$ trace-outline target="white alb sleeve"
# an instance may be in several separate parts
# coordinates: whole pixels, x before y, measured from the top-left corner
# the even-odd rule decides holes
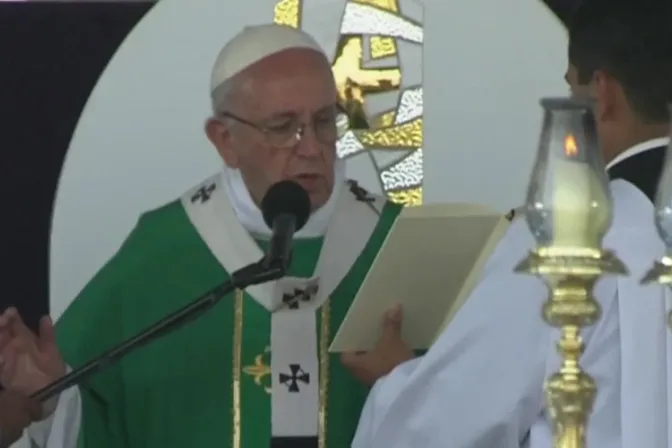
[[[34,423],[26,429],[26,433],[33,446],[40,448],[77,448],[79,433],[81,425],[82,411],[81,396],[78,387],[73,387],[60,394],[55,410],[50,417],[42,421]]]

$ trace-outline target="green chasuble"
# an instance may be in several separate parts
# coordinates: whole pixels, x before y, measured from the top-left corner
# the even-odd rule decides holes
[[[251,296],[231,294],[205,315],[149,345],[139,349],[95,376],[80,388],[83,407],[80,446],[86,448],[269,448],[271,436],[270,351],[271,313]],[[228,274],[197,232],[180,202],[176,202],[144,215],[116,255],[106,264],[69,307],[57,324],[58,340],[66,362],[74,368],[139,332],[223,282]],[[382,210],[376,226],[356,261],[316,314],[320,373],[320,417],[324,423],[320,428],[320,447],[346,448],[350,445],[368,389],[359,383],[341,366],[338,356],[328,355],[326,350],[400,211],[401,207],[387,202]],[[295,240],[293,263],[289,275],[297,277],[311,277],[323,244],[322,238]]]

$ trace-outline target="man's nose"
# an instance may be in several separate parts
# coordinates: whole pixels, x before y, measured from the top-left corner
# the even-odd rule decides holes
[[[314,157],[318,156],[321,152],[321,148],[322,144],[318,141],[314,129],[310,126],[306,126],[303,130],[299,137],[300,137],[297,145],[295,150],[296,154],[305,157]]]

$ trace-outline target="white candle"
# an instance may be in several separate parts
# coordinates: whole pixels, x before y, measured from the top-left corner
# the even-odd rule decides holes
[[[599,179],[594,170],[589,164],[560,157],[553,161],[550,167],[553,171],[552,175],[553,191],[552,207],[553,225],[553,245],[564,247],[588,247],[593,248],[600,247],[602,238],[609,224],[610,215],[608,200]]]

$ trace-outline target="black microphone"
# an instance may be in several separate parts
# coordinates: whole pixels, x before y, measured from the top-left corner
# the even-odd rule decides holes
[[[285,272],[291,261],[293,235],[305,225],[309,217],[311,208],[310,199],[306,190],[296,182],[285,180],[271,186],[261,202],[261,209],[264,220],[268,227],[273,230],[265,262],[267,268],[275,267]]]

